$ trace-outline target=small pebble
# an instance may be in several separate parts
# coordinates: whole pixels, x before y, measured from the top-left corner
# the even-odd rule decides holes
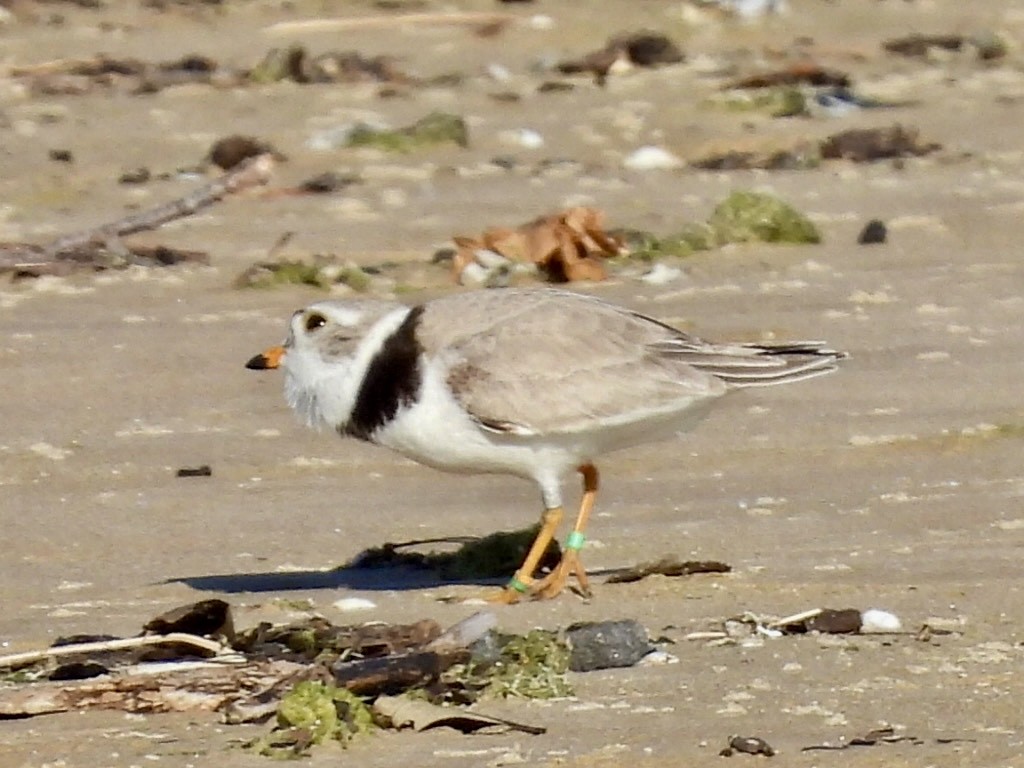
[[[528,149],[536,149],[544,146],[545,142],[544,137],[539,133],[531,129],[522,128],[502,132],[500,138],[504,143],[517,146]]]
[[[151,173],[149,169],[145,167],[138,167],[133,169],[126,171],[119,176],[118,183],[124,185],[143,184],[147,182],[151,179]]]
[[[49,159],[56,162],[70,163],[74,161],[73,153],[67,149],[51,149],[48,153]]]
[[[348,612],[353,611],[370,610],[378,607],[375,603],[365,598],[353,597],[338,599],[332,605],[336,610]]]
[[[671,267],[659,261],[647,272],[640,277],[640,280],[648,284],[655,285],[662,285],[673,281],[677,279],[682,275],[682,269]]]
[[[624,166],[632,170],[667,170],[679,168],[683,165],[682,160],[667,150],[660,147],[648,145],[637,149],[626,157],[623,161]]]
[[[638,662],[638,666],[658,666],[679,663],[679,657],[662,650],[655,650],[647,654]]]

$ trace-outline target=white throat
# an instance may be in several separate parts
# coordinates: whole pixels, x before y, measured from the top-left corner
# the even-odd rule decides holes
[[[287,351],[282,364],[285,375],[285,395],[288,403],[306,423],[313,427],[320,428],[325,426],[335,430],[349,421],[356,404],[365,373],[385,342],[401,325],[410,311],[409,307],[399,307],[385,315],[370,327],[357,345],[354,354],[336,359],[327,359],[320,348],[298,340]]]

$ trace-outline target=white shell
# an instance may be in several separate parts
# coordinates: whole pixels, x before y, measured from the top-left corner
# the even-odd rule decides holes
[[[900,619],[894,614],[887,611],[876,609],[869,609],[862,612],[861,616],[862,622],[861,633],[892,633],[902,631],[902,625]]]

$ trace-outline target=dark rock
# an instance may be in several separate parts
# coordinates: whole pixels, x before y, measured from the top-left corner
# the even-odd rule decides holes
[[[180,632],[200,636],[215,636],[220,635],[230,638],[234,636],[233,624],[229,603],[218,599],[210,599],[179,607],[153,618],[143,627],[146,632],[163,635]]]
[[[864,227],[861,231],[858,237],[857,242],[862,245],[879,244],[886,242],[887,236],[887,228],[884,222],[878,219],[871,219]]]
[[[862,616],[860,611],[856,609],[825,609],[819,614],[807,620],[806,625],[807,631],[835,634],[848,634],[858,632],[862,625]]]
[[[652,650],[645,628],[636,621],[628,619],[619,621],[583,622],[572,625],[565,630],[565,639],[570,648],[569,670],[582,672],[608,668],[631,667]]]
[[[71,662],[60,665],[49,674],[48,679],[52,681],[67,681],[88,679],[106,674],[110,671],[108,667],[95,661],[88,660]]]
[[[770,757],[776,754],[774,749],[764,740],[758,737],[733,736],[730,739],[728,746],[720,751],[719,755],[725,757],[730,757],[737,753],[756,755],[763,755]]]

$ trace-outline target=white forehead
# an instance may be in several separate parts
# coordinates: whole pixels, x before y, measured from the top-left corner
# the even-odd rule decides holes
[[[356,307],[349,305],[345,306],[333,305],[328,308],[326,313],[339,325],[350,327],[354,327],[360,324],[365,317],[365,313]]]
[[[356,327],[362,323],[367,315],[364,309],[352,304],[345,304],[330,302],[321,302],[309,306],[305,309],[296,313],[296,317],[301,317],[316,312],[323,314],[336,324],[345,327]]]

